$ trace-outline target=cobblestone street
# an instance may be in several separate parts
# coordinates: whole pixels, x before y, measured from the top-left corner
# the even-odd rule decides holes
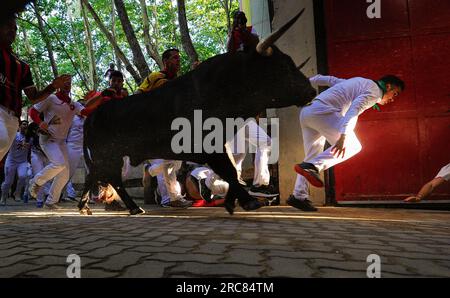
[[[0,209],[0,277],[66,277],[67,255],[76,254],[81,257],[81,277],[325,277],[366,277],[367,255],[376,254],[381,257],[381,277],[450,277],[450,212],[446,211],[324,207],[315,213],[305,213],[288,206],[264,207],[255,212],[238,211],[230,217],[223,208],[192,208],[185,210],[164,209],[148,205],[144,206],[147,213],[141,216],[128,216],[126,212],[106,212],[98,205],[93,207],[94,216],[79,216],[74,203],[63,203],[64,208],[56,211],[37,209],[31,204],[13,203]]]

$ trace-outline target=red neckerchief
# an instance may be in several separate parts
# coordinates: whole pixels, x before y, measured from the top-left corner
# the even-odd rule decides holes
[[[60,91],[56,93],[56,96],[63,102],[68,104],[71,110],[74,110],[75,108],[74,104],[72,104],[71,99],[69,95],[63,92]]]

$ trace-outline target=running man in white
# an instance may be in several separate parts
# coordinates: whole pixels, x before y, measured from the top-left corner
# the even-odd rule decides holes
[[[320,179],[319,173],[350,158],[360,152],[362,147],[354,132],[358,117],[363,112],[378,104],[383,105],[390,103],[404,90],[404,82],[396,76],[388,75],[377,81],[359,77],[352,78],[347,80],[329,76],[316,75],[310,79],[311,84],[317,86],[326,86],[331,87],[317,96],[311,103],[300,111],[300,121],[305,152],[304,162],[295,165],[295,170],[298,174],[293,194],[288,198],[287,203],[296,208],[306,211],[317,211],[308,199],[309,195],[308,182],[317,187],[323,187],[324,183]],[[325,141],[333,145],[323,152]]]
[[[45,168],[38,172],[30,182],[29,190],[31,197],[36,198],[41,187],[47,182],[54,179],[50,188],[49,194],[44,205],[50,209],[58,209],[57,203],[60,197],[62,190],[68,181],[69,177],[69,160],[66,140],[74,115],[87,115],[90,111],[87,107],[85,109],[80,103],[72,101],[69,95],[71,88],[71,81],[68,81],[55,95],[51,95],[43,101],[33,106],[30,110],[30,115],[34,122],[38,123],[41,130],[46,133],[40,135],[40,145],[49,160],[49,164]],[[89,101],[89,106],[95,106],[102,99],[98,99]],[[40,119],[39,113],[44,113],[44,120]]]
[[[435,188],[445,183],[446,182],[450,181],[450,163],[440,169],[440,170],[435,177],[435,178],[423,185],[419,192],[416,195],[408,197],[403,201],[408,202],[418,202],[422,200],[427,198],[430,194],[431,195]]]
[[[23,119],[20,123],[19,131],[17,132],[7,156],[4,167],[5,179],[1,186],[1,205],[6,205],[6,201],[9,195],[10,189],[15,177],[16,173],[18,178],[15,194],[14,193],[15,200],[20,200],[27,177],[28,165],[28,158],[30,151],[30,144],[25,139],[25,133],[29,122]]]

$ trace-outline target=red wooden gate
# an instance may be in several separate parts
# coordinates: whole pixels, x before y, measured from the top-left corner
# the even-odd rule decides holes
[[[450,162],[450,0],[381,0],[381,18],[369,19],[366,13],[369,3],[364,0],[325,0],[325,17],[327,32],[328,68],[330,74],[345,78],[359,76],[376,79],[386,74],[397,74],[406,82],[406,89],[395,103],[382,107],[380,112],[374,110],[366,111],[359,119],[356,132],[363,146],[362,152],[346,162],[335,167],[336,189],[337,202],[384,200],[392,201],[402,199],[408,194],[417,192],[421,186],[436,175],[440,168]],[[444,186],[437,190],[431,198],[436,200],[450,199],[450,184]]]

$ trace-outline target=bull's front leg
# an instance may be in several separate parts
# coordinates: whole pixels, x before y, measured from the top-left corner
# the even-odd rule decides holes
[[[121,179],[121,175],[115,179],[114,180],[111,184],[114,188],[121,199],[129,210],[130,215],[134,215],[143,214],[145,213],[145,210],[138,206],[129,195],[126,191],[123,185],[123,183]]]

